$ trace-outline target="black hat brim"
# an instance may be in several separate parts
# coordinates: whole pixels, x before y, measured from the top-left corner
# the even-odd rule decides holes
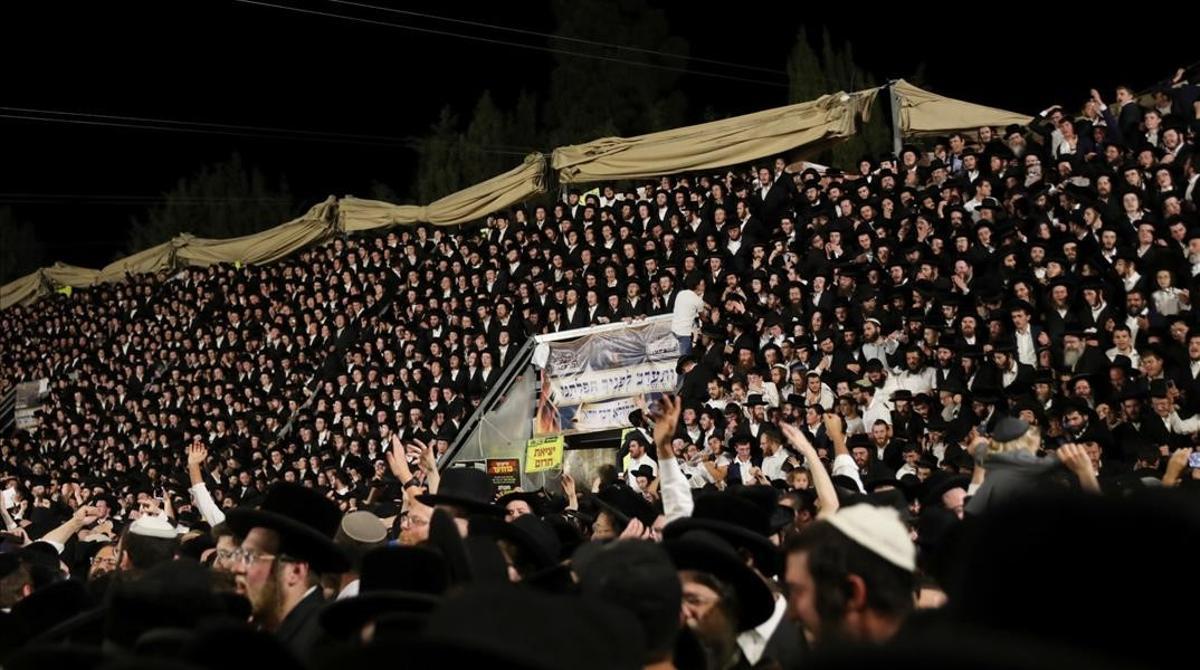
[[[478,516],[471,519],[469,524],[471,536],[482,536],[511,541],[521,548],[529,552],[534,561],[536,570],[543,570],[551,567],[557,563],[557,557],[532,534],[521,527],[497,518],[488,516]]]
[[[417,496],[417,500],[423,504],[433,507],[443,505],[459,507],[469,512],[498,516],[503,515],[503,509],[494,503],[485,503],[472,499],[452,495],[432,494],[427,493]]]
[[[319,614],[320,625],[329,633],[340,638],[344,638],[362,628],[365,624],[382,615],[399,613],[425,615],[431,613],[443,600],[437,596],[413,592],[385,590],[364,593],[328,604]]]
[[[663,540],[675,539],[692,530],[703,530],[712,532],[736,547],[743,548],[750,552],[759,571],[768,576],[776,574],[780,564],[778,549],[767,537],[732,523],[712,519],[685,517],[669,523],[663,530]]]
[[[260,527],[275,531],[281,535],[291,557],[308,562],[317,572],[328,573],[341,573],[351,569],[350,561],[341,548],[336,545],[333,540],[312,527],[284,515],[269,511],[241,508],[237,508],[227,513],[226,522],[236,535],[244,538],[253,528]]]

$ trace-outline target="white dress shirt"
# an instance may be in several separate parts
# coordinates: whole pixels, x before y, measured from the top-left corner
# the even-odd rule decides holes
[[[774,610],[770,618],[758,626],[739,634],[737,642],[749,665],[755,665],[761,660],[768,642],[783,619],[787,606],[786,600],[781,596],[775,595]]]

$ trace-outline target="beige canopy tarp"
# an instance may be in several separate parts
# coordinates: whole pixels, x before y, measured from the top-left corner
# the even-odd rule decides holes
[[[873,89],[850,94],[840,92],[823,96],[816,100],[707,123],[628,138],[610,137],[583,144],[559,148],[553,151],[552,164],[562,183],[573,183],[651,177],[677,172],[710,169],[743,163],[791,150],[799,146],[847,137],[856,133],[856,116],[866,117],[878,90]]]
[[[339,202],[340,228],[347,233],[401,224],[428,222],[437,225],[455,225],[479,219],[545,191],[545,157],[541,154],[530,154],[517,168],[440,199],[426,206],[410,205],[396,205],[384,202],[346,197]]]
[[[298,250],[324,239],[332,233],[331,224],[337,204],[335,198],[331,197],[324,202],[314,206],[305,214],[298,218],[270,229],[243,237],[227,239],[194,238],[188,235],[177,251],[177,256],[183,262],[193,266],[206,266],[226,262],[238,262],[250,264],[269,263],[279,260]]]
[[[894,83],[894,91],[900,102],[900,125],[902,136],[915,136],[960,131],[976,130],[983,126],[1003,127],[1012,124],[1026,125],[1032,120],[1031,116],[945,97],[923,90],[903,80]]]
[[[0,309],[6,309],[13,305],[26,303],[34,300],[42,295],[45,289],[40,269],[34,272],[0,286]]]
[[[174,269],[183,264],[204,266],[221,263],[271,263],[328,236],[333,233],[332,220],[338,202],[331,196],[297,219],[256,234],[226,240],[197,238],[185,233],[169,241],[112,263],[101,270],[85,268],[58,263],[20,278],[0,288],[0,309],[33,301],[54,289],[66,286],[80,288],[123,280],[127,273],[142,274]]]

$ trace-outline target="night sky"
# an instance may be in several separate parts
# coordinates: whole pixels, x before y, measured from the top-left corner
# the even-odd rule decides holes
[[[446,103],[466,117],[481,92],[489,88],[502,108],[509,108],[521,88],[543,91],[555,58],[550,54],[229,2],[60,3],[47,0],[1,9],[5,71],[0,106],[386,136],[400,141],[362,144],[188,134],[44,123],[0,117],[0,205],[13,204],[19,218],[43,225],[49,258],[95,267],[111,260],[122,245],[129,220],[181,178],[236,151],[269,173],[285,173],[293,192],[308,205],[329,195],[365,194],[375,178],[404,193],[412,179],[417,154],[401,140],[423,134]],[[1136,44],[1144,34],[1169,35],[1162,12],[1141,26],[1126,13],[1118,21],[1130,34],[1123,40],[1102,13],[999,10],[990,22],[966,13],[986,6],[956,4],[945,10],[924,2],[920,12],[893,16],[853,3],[669,3],[650,1],[665,8],[677,34],[689,41],[693,56],[779,69],[780,74],[750,73],[693,61],[688,68],[787,82],[782,72],[797,29],[803,24],[815,34],[826,24],[836,40],[851,40],[860,64],[882,78],[910,75],[918,63],[926,62],[926,84],[940,93],[1032,114],[1055,101],[1074,107],[1097,85],[1108,97],[1119,82],[1142,88],[1168,76],[1176,66],[1196,60],[1196,49],[1178,32],[1173,43],[1147,40],[1145,48],[1114,48],[1114,43]],[[724,114],[743,113],[786,103],[786,88],[686,75],[683,82],[695,121],[707,105]],[[417,11],[542,32],[555,29],[546,2],[487,3],[466,8],[459,3],[365,1]],[[264,0],[392,22],[545,45],[545,38],[503,34],[317,1]]]

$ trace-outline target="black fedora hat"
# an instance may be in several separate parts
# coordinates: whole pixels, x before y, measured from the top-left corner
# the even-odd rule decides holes
[[[33,637],[68,620],[81,611],[89,609],[92,605],[91,599],[82,583],[76,580],[64,580],[43,586],[15,604],[7,614],[0,616],[0,652],[5,647],[12,649],[22,646]]]
[[[474,468],[450,468],[442,473],[437,494],[426,493],[417,497],[418,501],[429,506],[446,505],[460,507],[470,512],[488,514],[501,514],[501,508],[494,504],[495,489],[491,479],[485,472]]]
[[[710,531],[696,528],[664,542],[664,546],[678,570],[690,570],[710,574],[732,588],[737,593],[739,604],[737,629],[741,631],[750,630],[768,620],[774,612],[775,604],[774,597],[764,580],[743,561],[733,546]]]
[[[280,553],[309,562],[317,572],[334,573],[344,572],[350,568],[350,562],[344,551],[332,541],[341,523],[342,514],[336,504],[313,489],[295,484],[279,483],[269,489],[260,507],[256,509],[236,508],[228,513],[226,520],[237,536],[244,537],[255,527],[270,529],[278,533],[281,540]]]
[[[519,501],[523,501],[527,503],[534,514],[539,516],[544,513],[546,505],[546,498],[541,492],[535,491],[530,492],[522,491],[512,491],[499,497],[496,502],[496,506],[504,510],[510,502]]]
[[[406,665],[436,664],[440,667],[481,667],[550,670],[568,667],[581,670],[641,668],[645,655],[644,634],[634,618],[624,609],[591,597],[555,595],[509,585],[473,586],[449,599],[431,616],[421,638],[398,645],[377,647],[370,658],[356,658],[354,667],[382,667],[384,661],[394,664],[397,658],[404,658]],[[554,631],[554,635],[540,635],[539,631]]]
[[[952,475],[939,471],[932,474],[922,485],[923,490],[920,496],[921,507],[926,508],[940,506],[943,494],[955,488],[969,489],[970,478],[964,475]]]
[[[441,601],[441,595],[448,589],[450,582],[446,560],[436,551],[423,547],[398,546],[378,548],[367,553],[363,559],[359,595],[330,603],[319,614],[321,626],[332,635],[342,638],[360,629],[366,623],[383,614],[404,613],[422,615],[429,614]]]
[[[620,484],[606,487],[592,497],[593,502],[604,511],[614,515],[620,523],[625,524],[635,518],[639,520],[647,527],[652,527],[659,513],[656,508],[643,497],[627,486]]]
[[[683,374],[683,367],[689,363],[697,363],[700,361],[700,357],[695,354],[690,354],[683,356],[677,361],[676,368],[676,374]]]
[[[772,534],[780,532],[789,525],[794,523],[795,515],[792,509],[779,503],[779,491],[773,487],[767,486],[735,486],[730,488],[734,495],[754,503],[767,517],[769,530]]]
[[[558,563],[561,544],[554,530],[538,517],[531,515],[524,515],[510,522],[488,516],[480,516],[472,517],[469,524],[469,534],[473,536],[485,536],[500,540],[506,540],[516,545],[521,555],[518,562],[525,563],[535,571],[548,569]]]
[[[692,516],[678,519],[668,524],[663,530],[664,539],[673,539],[693,530],[699,529],[714,533],[741,551],[746,551],[752,556],[756,567],[762,574],[769,576],[777,573],[779,565],[778,549],[770,540],[770,520],[766,512],[751,500],[728,492],[709,493],[697,496]]]

